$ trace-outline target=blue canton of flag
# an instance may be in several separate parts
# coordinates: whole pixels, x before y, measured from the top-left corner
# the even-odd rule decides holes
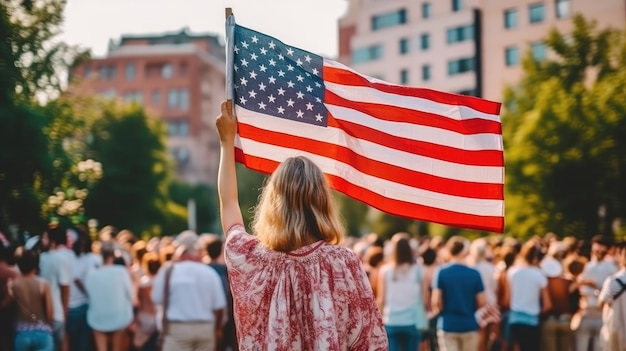
[[[235,89],[234,100],[241,107],[252,111],[290,120],[302,122],[320,126],[326,126],[328,111],[323,103],[325,90],[322,75],[323,57],[297,48],[287,46],[274,38],[240,26],[236,26],[235,31],[234,60],[234,85]]]

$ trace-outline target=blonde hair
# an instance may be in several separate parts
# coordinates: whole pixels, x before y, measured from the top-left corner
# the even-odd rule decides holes
[[[333,244],[339,244],[343,238],[344,230],[339,217],[331,190],[322,171],[310,160],[302,156],[289,158],[280,164],[268,180],[260,196],[259,202],[255,209],[252,225],[253,231],[261,242],[267,247],[275,251],[288,252],[307,245],[317,240],[321,240]]]

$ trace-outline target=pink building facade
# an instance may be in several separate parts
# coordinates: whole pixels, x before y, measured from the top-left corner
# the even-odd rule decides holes
[[[177,179],[192,184],[215,184],[217,176],[217,164],[219,157],[219,143],[213,120],[219,111],[219,104],[224,98],[225,75],[224,47],[215,35],[191,35],[184,30],[178,33],[142,36],[123,36],[117,44],[111,46],[107,57],[90,59],[72,70],[72,82],[84,93],[113,98],[130,103],[134,102],[142,104],[152,114],[163,119],[167,126],[167,146],[173,162]]]
[[[483,54],[486,67],[483,71],[484,81],[483,97],[493,100],[501,101],[503,89],[507,86],[514,86],[519,80],[522,74],[521,61],[528,51],[538,60],[549,57],[550,53],[543,44],[542,40],[553,27],[561,32],[568,33],[573,29],[572,16],[577,13],[583,14],[586,18],[597,21],[598,28],[619,28],[623,29],[626,25],[626,0],[620,0],[482,0],[482,4],[484,19],[484,49]]]
[[[597,21],[599,27],[625,28],[626,22],[626,0],[422,0],[418,1],[402,0],[351,0],[347,12],[339,21],[339,60],[361,73],[395,83],[483,97],[501,102],[504,88],[508,85],[515,85],[523,74],[520,65],[523,56],[529,49],[538,60],[551,55],[541,41],[553,26],[564,32],[572,31],[571,17],[577,12]]]
[[[366,0],[351,0],[347,14],[339,20],[339,60],[361,73],[402,85],[417,86],[471,95],[480,95],[481,87],[481,18],[478,0],[434,1],[417,1],[395,0],[388,1]]]

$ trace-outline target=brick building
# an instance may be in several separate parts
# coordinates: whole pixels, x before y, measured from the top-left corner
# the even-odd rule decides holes
[[[72,73],[72,80],[80,85],[81,90],[105,97],[140,103],[149,111],[163,119],[167,126],[167,145],[176,167],[175,172],[177,179],[192,184],[215,184],[217,176],[217,167],[219,156],[219,141],[215,130],[214,119],[219,111],[219,104],[225,97],[225,71],[224,47],[217,35],[207,34],[191,34],[185,29],[179,32],[157,35],[123,35],[117,43],[111,41],[108,54],[104,57],[90,59],[74,69]]]

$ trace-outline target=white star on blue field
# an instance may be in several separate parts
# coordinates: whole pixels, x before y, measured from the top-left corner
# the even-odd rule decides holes
[[[235,26],[234,61],[234,69],[235,101],[237,105],[249,110],[273,116],[320,126],[326,126],[328,111],[323,103],[325,89],[322,76],[323,58],[310,52],[286,45],[274,38],[240,26]]]

